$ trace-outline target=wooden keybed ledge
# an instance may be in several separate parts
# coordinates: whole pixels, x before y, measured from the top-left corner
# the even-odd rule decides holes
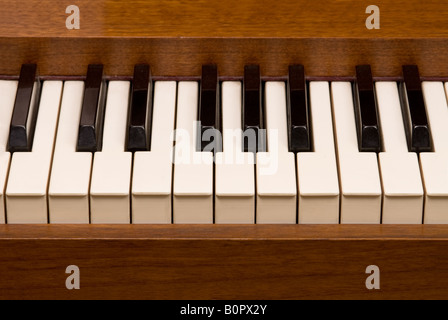
[[[305,299],[326,298],[395,299],[448,298],[448,226],[444,225],[309,225],[0,225],[0,299],[118,299]],[[69,3],[51,0],[1,0],[0,5],[0,78],[17,77],[22,63],[37,63],[42,77],[84,77],[89,63],[102,63],[107,77],[129,77],[136,63],[150,63],[153,77],[198,77],[204,63],[217,63],[221,77],[242,77],[244,64],[258,63],[263,77],[285,77],[290,63],[303,63],[309,79],[342,77],[353,78],[357,64],[371,64],[374,77],[401,78],[401,65],[418,64],[422,78],[445,79],[448,75],[448,8],[445,0],[431,1],[412,0],[374,1],[279,0],[275,2],[258,0],[199,0],[195,1],[159,0],[77,0]],[[381,290],[367,291],[365,270],[368,265],[377,265],[381,271]],[[67,30],[65,9],[70,3],[80,7],[81,30]],[[378,5],[381,11],[380,30],[366,30],[366,7],[370,4]],[[81,273],[81,290],[67,290],[65,268],[70,265],[78,265]]]
[[[193,224],[189,225],[171,224],[146,225],[136,224],[110,224],[106,225],[96,224],[85,225],[81,224],[6,224],[0,226],[0,240],[25,240],[29,239],[52,240],[110,240],[114,239],[133,240],[241,240],[245,241],[258,240],[285,240],[289,241],[302,240],[335,240],[342,241],[359,240],[372,241],[376,240],[387,241],[401,240],[405,241],[422,240],[448,240],[448,228],[443,225],[315,225],[295,225],[277,224],[265,225],[261,224],[255,225],[227,224]]]
[[[0,299],[264,299],[443,299],[448,297],[448,230],[447,226],[373,225],[144,225],[1,225],[0,230]],[[65,268],[70,265],[78,265],[81,275],[81,290],[67,290],[65,286]],[[377,265],[381,272],[381,290],[368,291],[365,286],[366,266]]]

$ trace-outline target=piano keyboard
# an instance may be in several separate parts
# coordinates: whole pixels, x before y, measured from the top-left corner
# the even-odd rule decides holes
[[[373,81],[370,66],[356,66],[356,81],[306,81],[304,66],[290,66],[287,81],[262,80],[258,65],[246,65],[243,81],[220,81],[216,65],[203,65],[201,81],[152,81],[150,69],[148,65],[135,65],[133,81],[103,80],[103,65],[89,65],[85,81],[38,80],[36,65],[23,65],[19,80],[0,80],[0,181],[4,206],[0,206],[0,222],[10,224],[35,223],[200,224],[448,224],[448,109],[447,102],[448,84],[435,81],[421,81],[417,66],[403,66],[403,81]]]

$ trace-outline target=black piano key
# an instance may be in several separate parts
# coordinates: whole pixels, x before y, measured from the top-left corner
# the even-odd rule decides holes
[[[102,130],[104,120],[103,116],[104,112],[104,107],[105,85],[102,78],[103,72],[103,65],[89,65],[88,68],[86,80],[80,120],[78,136],[77,151],[92,152],[100,151],[102,146]]]
[[[152,96],[150,88],[151,80],[151,74],[149,65],[144,64],[140,64],[134,66],[134,75],[132,85],[131,106],[128,129],[127,150],[132,152],[139,151],[148,151],[150,150],[152,106]]]
[[[370,65],[358,65],[356,69],[355,95],[355,113],[358,136],[359,151],[364,152],[381,152],[381,133],[378,118],[378,111],[374,87]]]
[[[34,64],[23,64],[21,69],[16,97],[11,121],[9,139],[8,143],[10,152],[27,151],[31,151],[37,117],[40,86],[40,84],[37,78],[37,66]]]
[[[202,74],[200,86],[200,98],[198,114],[198,118],[199,124],[197,138],[197,151],[212,151],[217,152],[222,151],[221,133],[220,135],[221,127],[221,123],[219,97],[219,86],[217,65],[202,65]]]
[[[289,146],[289,152],[298,152],[311,151],[310,127],[309,122],[309,114],[307,96],[307,90],[304,69],[303,65],[291,65],[289,68],[289,74],[287,86],[287,104],[288,124]]]
[[[424,152],[432,150],[431,134],[427,118],[426,110],[424,101],[418,67],[414,65],[403,66],[403,73],[404,81],[400,87],[402,107],[405,128],[409,150],[413,152]]]
[[[260,70],[258,65],[246,65],[244,70],[243,95],[242,127],[243,129],[243,152],[261,152],[266,151],[266,138],[264,128],[264,118],[262,106],[262,92],[261,85]]]

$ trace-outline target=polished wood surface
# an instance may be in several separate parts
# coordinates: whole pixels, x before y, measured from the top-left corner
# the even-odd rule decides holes
[[[208,225],[184,225],[176,224],[142,225],[135,224],[127,225],[83,225],[79,224],[37,225],[21,225],[7,224],[0,226],[0,240],[27,240],[31,239],[66,240],[90,240],[95,239],[108,240],[112,239],[149,240],[238,240],[318,240],[367,240],[371,241],[378,240],[448,240],[448,227],[444,225],[282,225],[224,225],[220,224]]]
[[[77,0],[72,3],[52,0],[27,0],[19,2],[15,0],[1,0],[0,5],[0,36],[7,37],[125,37],[174,38],[180,37],[197,38],[363,38],[368,39],[389,38],[393,39],[444,38],[448,37],[448,10],[443,0],[398,0],[394,1],[380,0],[369,3],[356,0],[337,0],[333,1],[321,0],[279,0],[274,3],[267,0],[197,0],[193,1],[171,0],[158,1],[154,0]],[[381,13],[381,29],[370,31],[365,28],[366,9],[369,4],[378,5]],[[81,15],[81,27],[78,31],[65,29],[66,7],[71,4],[75,4],[79,7]]]
[[[117,1],[107,0],[95,1],[81,0],[76,2],[80,9],[81,25],[80,30],[67,30],[65,24],[67,3],[48,0],[30,0],[19,2],[12,0],[1,0],[0,8],[0,75],[17,75],[21,63],[38,63],[41,75],[85,75],[88,63],[104,63],[106,75],[130,76],[136,63],[150,63],[154,76],[199,76],[202,64],[217,63],[220,76],[242,76],[244,63],[259,63],[263,76],[286,76],[289,63],[300,63],[305,65],[307,75],[316,77],[355,76],[354,66],[358,64],[371,64],[374,77],[396,77],[401,75],[401,64],[418,64],[423,77],[448,76],[448,59],[446,53],[448,49],[448,12],[444,0],[422,1],[415,0],[377,1],[381,13],[380,30],[367,30],[365,24],[367,4],[357,0],[329,1],[285,0],[273,2],[250,0],[169,1],[143,0]]]
[[[257,225],[246,226],[198,225],[185,226],[175,225],[126,225],[120,226],[104,225],[56,225],[0,225],[0,299],[230,299],[446,299],[448,294],[448,229],[443,226],[355,226],[335,225],[331,226]],[[366,267],[373,264],[381,270],[381,287],[379,291],[365,289]],[[65,285],[65,268],[71,264],[80,267],[80,290],[66,290]]]
[[[304,299],[327,298],[395,299],[448,298],[448,226],[327,225],[317,226],[298,225],[208,226],[185,225],[0,225],[0,299],[84,299],[89,298],[108,299]],[[242,77],[245,64],[259,63],[263,77],[286,77],[289,64],[303,63],[308,79],[354,78],[356,65],[370,63],[374,77],[399,79],[404,64],[418,64],[421,75],[428,79],[448,79],[448,9],[444,0],[375,0],[381,11],[381,29],[367,31],[365,24],[367,2],[356,0],[281,0],[277,1],[239,0],[158,1],[154,0],[77,0],[81,17],[81,30],[67,30],[65,7],[72,3],[49,0],[0,0],[0,78],[17,78],[22,63],[37,63],[41,77],[84,77],[89,63],[103,63],[106,77],[130,77],[136,63],[149,63],[155,79],[201,76],[201,64],[216,63],[221,77]],[[374,264],[381,269],[381,291],[370,291],[365,288],[366,266]],[[65,268],[73,263],[81,269],[81,290],[65,289]]]

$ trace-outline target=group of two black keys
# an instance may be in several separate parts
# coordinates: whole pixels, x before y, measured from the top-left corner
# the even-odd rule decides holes
[[[31,97],[38,96],[39,86],[37,75],[37,66],[33,64],[24,64],[21,70],[11,124],[8,144],[10,152],[31,151],[38,106],[38,98],[33,102]],[[105,104],[105,83],[102,65],[88,65],[78,134],[77,151],[94,152],[101,150],[103,119]],[[294,153],[312,151],[312,141],[307,86],[303,65],[290,65],[287,83],[287,115],[289,151]],[[212,151],[222,151],[221,130],[222,130],[219,82],[217,65],[202,65],[202,74],[200,84],[198,115],[197,151],[207,151],[212,145]],[[151,74],[149,65],[140,64],[135,66],[132,86],[126,148],[129,151],[150,151],[152,110]],[[400,87],[403,116],[408,142],[409,150],[418,152],[431,150],[431,137],[426,114],[418,68],[412,65],[403,67],[404,80]],[[242,110],[243,152],[266,152],[265,119],[263,104],[262,84],[259,65],[246,65],[244,69]],[[354,95],[356,124],[360,151],[381,152],[381,131],[379,126],[377,104],[370,65],[356,66],[356,76]],[[256,136],[256,143],[250,143],[245,137]],[[210,130],[209,139],[202,139],[204,133]]]

